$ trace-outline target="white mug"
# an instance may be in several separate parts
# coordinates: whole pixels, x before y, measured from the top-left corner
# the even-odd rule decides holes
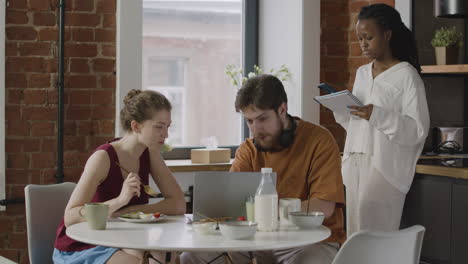
[[[289,215],[290,212],[294,212],[301,211],[301,200],[297,198],[284,198],[279,200],[279,206],[280,226],[290,226],[294,225],[290,222]]]

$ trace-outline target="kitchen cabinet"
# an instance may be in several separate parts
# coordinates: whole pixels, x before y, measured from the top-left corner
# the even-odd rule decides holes
[[[450,178],[426,175],[417,174],[414,180],[410,190],[406,198],[401,224],[403,229],[404,228],[418,224],[426,228],[421,255],[421,260],[430,263],[450,263],[450,246],[451,220],[451,198],[452,194]]]
[[[451,238],[453,263],[457,264],[460,263],[468,263],[468,247],[467,249],[468,241],[468,181],[456,181],[452,190],[453,194],[452,199],[452,240]]]
[[[421,259],[422,263],[438,264],[464,264],[468,263],[468,252],[467,248],[468,242],[468,180],[462,180],[450,177],[421,174],[416,174],[414,181],[406,199],[402,217],[401,228],[405,228],[417,224],[424,226],[426,228],[421,255]]]

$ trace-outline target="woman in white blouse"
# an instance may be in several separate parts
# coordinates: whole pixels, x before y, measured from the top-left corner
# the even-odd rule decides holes
[[[399,13],[394,8],[384,4],[375,4],[361,8],[355,30],[363,53],[372,61],[357,70],[353,89],[353,93],[365,106],[350,106],[352,110],[351,115],[344,113],[334,113],[336,121],[344,127],[347,133],[342,165],[342,173],[346,189],[347,211],[347,231],[348,237],[355,232],[366,229],[370,230],[387,231],[398,230],[406,194],[410,187],[414,176],[416,163],[421,152],[428,133],[430,123],[424,85],[420,75],[420,66],[418,62],[415,42],[411,32],[403,23]]]

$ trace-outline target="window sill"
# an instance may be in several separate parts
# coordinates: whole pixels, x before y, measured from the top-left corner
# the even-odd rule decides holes
[[[229,171],[233,160],[232,158],[229,163],[220,163],[206,164],[192,163],[190,159],[179,159],[177,160],[165,160],[166,164],[173,173],[178,172],[184,172],[207,171]]]

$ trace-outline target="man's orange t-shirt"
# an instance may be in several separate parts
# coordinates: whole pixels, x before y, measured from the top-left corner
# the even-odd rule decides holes
[[[245,142],[241,144],[236,152],[235,159],[232,164],[231,171],[238,172],[260,172],[262,167],[267,167],[272,168],[277,175],[277,190],[279,198],[299,198],[303,201],[307,200],[307,193],[310,192],[312,197],[328,201],[333,201],[337,203],[333,215],[324,221],[324,225],[331,229],[332,235],[324,242],[337,242],[342,244],[346,237],[344,230],[343,211],[343,206],[345,202],[344,195],[344,186],[342,181],[341,166],[341,159],[338,147],[335,140],[329,131],[320,126],[295,118],[297,125],[293,144],[289,147],[279,152],[259,152],[254,145],[253,140],[249,138]],[[310,190],[307,190],[306,181],[307,177],[310,184]]]

